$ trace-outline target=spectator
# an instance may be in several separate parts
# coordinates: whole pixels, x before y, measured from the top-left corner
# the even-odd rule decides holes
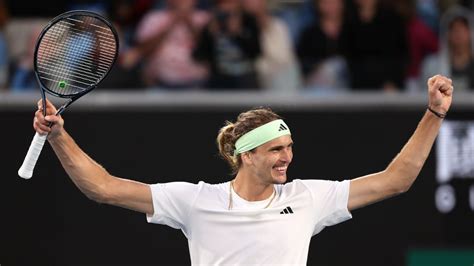
[[[101,0],[69,0],[67,4],[67,9],[70,10],[86,10],[98,13],[102,15],[105,15],[107,10],[107,1]]]
[[[419,17],[416,11],[416,5],[415,0],[400,0],[396,2],[398,10],[404,19],[406,24],[406,28],[409,50],[409,64],[407,70],[405,81],[405,86],[408,91],[415,91],[419,90],[418,86],[423,86],[420,88],[424,88],[425,84],[419,84],[420,73],[421,71],[421,66],[423,59],[432,54],[436,53],[438,50],[438,37],[434,31]]]
[[[440,44],[440,50],[437,54],[427,58],[423,65],[423,78],[432,73],[449,74],[457,91],[461,91],[474,90],[474,45],[473,41],[474,21],[474,16],[471,10],[465,8],[460,6],[454,6],[446,11],[442,17],[440,27],[440,40],[443,40]]]
[[[272,1],[276,7],[277,11],[275,13],[278,17],[285,21],[288,27],[291,37],[292,43],[297,43],[303,30],[309,25],[315,21],[314,6],[314,0],[303,0],[299,1]]]
[[[201,87],[207,76],[207,70],[205,66],[194,61],[192,57],[192,52],[199,32],[209,20],[209,15],[206,11],[198,10],[195,6],[195,0],[167,0],[165,8],[158,10],[154,10],[145,15],[139,23],[137,30],[137,45],[128,54],[126,60],[128,65],[133,65],[139,62],[142,58],[145,61],[143,67],[144,81],[147,87],[157,87],[167,89],[184,89]]]
[[[8,47],[6,38],[5,33],[5,27],[8,22],[9,18],[9,12],[7,7],[5,1],[1,0],[0,3],[0,90],[6,89],[8,87],[9,79],[8,80],[9,74],[10,60],[8,52]]]
[[[256,67],[256,60],[261,54],[260,31],[255,17],[243,11],[240,0],[216,0],[213,18],[200,35],[198,44],[193,54],[196,59],[209,65],[210,67],[210,76],[206,87],[212,90],[219,89],[260,89],[257,76]]]
[[[145,85],[141,76],[141,67],[142,65],[138,57],[135,59],[133,49],[135,46],[135,37],[137,24],[142,17],[151,7],[151,1],[114,0],[108,6],[107,15],[117,31],[119,42],[119,53],[117,61],[106,78],[102,82],[100,85],[101,88],[110,89],[135,89],[144,88]]]
[[[434,32],[438,35],[439,31],[439,15],[440,11],[439,4],[439,0],[415,0],[416,3],[415,6],[416,11],[417,15],[424,23],[426,25]]]
[[[113,0],[108,6],[107,14],[110,19],[114,24],[115,28],[121,32],[121,38],[120,42],[122,48],[128,49],[132,47],[135,43],[136,31],[137,25],[145,14],[149,12],[151,8],[152,10],[153,1],[149,0],[134,1],[132,0]]]
[[[345,23],[347,23],[345,12],[345,4],[343,0],[314,0],[314,7],[316,14],[317,20],[303,31],[297,44],[297,51],[302,71],[304,75],[306,87],[320,91],[332,92],[348,88],[347,64],[344,56],[344,44],[346,41],[347,35]]]
[[[37,89],[39,85],[36,79],[33,67],[34,61],[34,55],[36,43],[39,36],[43,28],[43,25],[37,24],[32,26],[27,41],[25,53],[21,55],[17,62],[13,65],[13,74],[10,86],[12,90],[17,92],[22,91],[26,91],[30,90]]]
[[[405,70],[408,54],[407,39],[404,25],[400,16],[391,9],[384,5],[380,4],[378,0],[355,0],[356,7],[354,15],[349,27],[347,45],[348,43],[348,54],[351,82],[351,87],[355,90],[376,90],[395,91],[403,87]]]
[[[300,87],[299,67],[295,58],[293,46],[287,26],[284,21],[272,15],[268,9],[267,0],[243,0],[244,10],[255,16],[260,30],[260,35],[262,54],[257,60],[256,65],[259,78],[259,83],[263,88],[287,93],[293,92]]]

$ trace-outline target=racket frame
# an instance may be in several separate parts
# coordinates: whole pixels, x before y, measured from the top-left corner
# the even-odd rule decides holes
[[[75,101],[95,88],[108,74],[113,67],[117,59],[119,51],[119,41],[117,32],[114,26],[104,17],[94,12],[86,10],[72,10],[63,13],[53,18],[43,29],[39,35],[36,42],[34,56],[34,70],[35,76],[40,86],[40,90],[42,99],[43,107],[43,115],[46,116],[46,98],[45,91],[52,95],[57,97],[70,99],[65,103],[57,110],[56,115],[60,115],[67,107]],[[93,85],[79,93],[63,95],[51,90],[46,86],[44,85],[39,76],[38,72],[37,61],[37,57],[40,44],[42,39],[48,30],[57,23],[65,18],[75,16],[81,16],[81,15],[94,17],[100,20],[110,28],[112,32],[115,39],[116,47],[115,54],[111,66],[103,76]]]
[[[119,41],[117,32],[113,25],[106,19],[102,16],[94,12],[86,10],[72,10],[61,14],[51,20],[43,29],[39,35],[36,42],[34,54],[34,59],[33,63],[34,67],[34,73],[39,85],[42,99],[43,111],[43,115],[46,116],[46,92],[57,97],[69,99],[57,110],[55,115],[59,115],[72,103],[95,88],[109,73],[113,67],[117,59],[119,51]],[[39,47],[42,39],[48,30],[54,25],[65,18],[75,16],[82,16],[80,15],[97,18],[111,30],[115,40],[116,47],[114,56],[110,66],[100,79],[81,92],[73,94],[60,94],[55,92],[44,85],[39,75],[37,64],[37,59]],[[18,172],[19,176],[26,179],[31,178],[35,165],[47,136],[48,135],[39,135],[37,132],[34,137],[24,161]],[[51,127],[53,123],[49,123],[49,127]],[[36,149],[35,153],[31,151]],[[35,156],[37,158],[30,159]]]

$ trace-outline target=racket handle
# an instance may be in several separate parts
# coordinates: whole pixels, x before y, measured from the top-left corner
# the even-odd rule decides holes
[[[28,179],[32,177],[33,171],[42,149],[47,138],[47,135],[41,135],[37,133],[36,133],[29,148],[26,156],[22,165],[18,171],[18,175],[24,179]]]

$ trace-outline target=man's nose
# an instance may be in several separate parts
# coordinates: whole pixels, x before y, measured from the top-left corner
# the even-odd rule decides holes
[[[292,159],[292,152],[289,150],[283,149],[281,155],[280,160],[286,162],[290,162]]]

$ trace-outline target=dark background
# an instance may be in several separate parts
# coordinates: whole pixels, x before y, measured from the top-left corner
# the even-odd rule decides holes
[[[18,177],[17,171],[22,162],[34,133],[31,124],[34,109],[30,111],[0,111],[3,143],[0,158],[2,170],[0,185],[1,216],[0,221],[0,262],[1,266],[14,265],[149,265],[190,264],[187,241],[180,231],[160,225],[148,224],[143,214],[111,206],[99,204],[87,199],[68,178],[48,143],[44,147],[32,179],[25,180]],[[72,108],[64,114],[67,129],[81,147],[112,174],[148,183],[178,181],[219,183],[230,179],[228,166],[218,157],[215,139],[218,130],[226,119],[234,119],[239,111],[126,111],[78,111]],[[414,248],[474,249],[474,216],[468,205],[468,186],[473,183],[469,180],[454,180],[452,184],[459,194],[457,207],[446,216],[437,211],[434,204],[434,191],[437,186],[435,178],[435,158],[433,150],[417,181],[406,194],[354,211],[352,220],[327,228],[312,239],[307,265],[404,265],[406,252]],[[295,142],[293,163],[289,170],[289,178],[342,180],[349,179],[384,169],[407,141],[425,110],[411,111],[292,111],[275,109],[283,116],[290,127]],[[474,117],[473,111],[458,112],[452,111],[448,119],[468,120]]]

